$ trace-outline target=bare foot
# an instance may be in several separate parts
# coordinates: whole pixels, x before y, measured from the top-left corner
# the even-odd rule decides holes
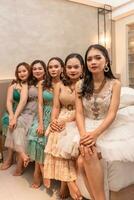
[[[32,186],[31,187],[35,189],[37,189],[42,185],[41,182],[40,183],[36,184],[38,183],[32,183]]]
[[[64,199],[69,197],[69,191],[68,186],[66,182],[61,182],[61,187],[60,188],[59,195],[61,199]]]
[[[42,184],[42,179],[41,174],[34,174],[34,180],[31,187],[35,189],[39,188]]]
[[[23,164],[25,168],[27,167],[30,161],[30,158],[27,156],[26,156],[23,161],[25,163]]]
[[[21,158],[23,161],[23,166],[26,168],[28,165],[30,161],[30,159],[28,155],[24,152],[21,152],[20,154]]]
[[[77,200],[82,200],[83,198],[81,195],[81,194],[75,182],[73,181],[71,181],[67,183],[68,185],[69,191],[72,198],[72,199]]]
[[[1,165],[0,170],[5,170],[11,167],[12,163],[12,161],[6,161]]]
[[[24,172],[24,168],[23,167],[21,168],[16,168],[13,174],[13,176],[21,176]]]
[[[48,189],[49,189],[51,184],[51,180],[49,179],[44,178],[43,180],[44,186]]]

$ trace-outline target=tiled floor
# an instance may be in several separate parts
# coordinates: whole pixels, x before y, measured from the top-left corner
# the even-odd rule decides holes
[[[33,168],[32,166],[28,168],[22,176],[16,177],[12,176],[12,174],[14,170],[15,165],[12,166],[12,167],[7,170],[3,171],[0,170],[0,200],[55,200],[59,199],[56,194],[56,188],[58,183],[54,183],[57,185],[54,185],[55,190],[53,194],[51,193],[46,192],[45,188],[42,186],[41,188],[37,189],[33,189],[30,187],[32,182],[32,178]]]

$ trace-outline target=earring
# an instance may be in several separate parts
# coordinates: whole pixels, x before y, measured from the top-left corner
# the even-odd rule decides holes
[[[83,74],[81,74],[80,77],[80,79],[83,79]]]
[[[47,79],[46,78],[46,74],[43,75],[43,80]]]
[[[62,80],[64,78],[64,74],[65,73],[61,72],[60,77]]]
[[[104,72],[108,72],[109,70],[109,66],[108,68],[107,63],[104,68]]]

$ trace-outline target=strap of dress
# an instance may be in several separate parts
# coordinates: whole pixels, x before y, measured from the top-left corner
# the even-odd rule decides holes
[[[113,79],[109,81],[109,88],[111,92],[113,88],[113,86],[114,84],[116,79]]]
[[[76,83],[76,92],[80,93],[82,89],[83,80],[82,79],[80,80]]]

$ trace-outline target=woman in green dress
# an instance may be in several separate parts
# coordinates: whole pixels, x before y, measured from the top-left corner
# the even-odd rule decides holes
[[[23,95],[25,95],[25,83],[29,81],[29,78],[31,73],[31,69],[28,63],[23,62],[18,64],[15,71],[15,75],[16,79],[12,81],[8,88],[7,95],[7,112],[5,112],[2,118],[2,133],[6,138],[8,127],[11,126],[12,121],[15,115],[19,115],[21,111],[20,107],[22,104],[22,108],[26,102],[23,101],[22,96]],[[13,158],[13,150],[12,150],[8,148],[8,154],[7,152],[8,157],[7,158],[1,167],[1,170],[5,170],[9,168],[11,166]],[[22,161],[18,161],[18,163],[20,162]],[[21,98],[21,102],[20,100]]]
[[[12,89],[12,103],[10,100],[11,106],[11,114],[6,111],[3,115],[2,118],[2,135],[6,137],[8,127],[9,123],[9,121],[12,117],[12,113],[13,115],[15,111],[20,100],[20,88],[17,88],[16,86],[17,82],[16,81],[16,85],[13,81],[9,87],[10,89],[8,89],[9,91],[12,87],[13,91]]]
[[[28,84],[24,94],[23,95],[23,101],[26,101],[25,106],[21,106],[20,108],[21,110],[20,115],[17,116],[15,115],[12,122],[11,127],[9,126],[5,143],[5,146],[16,151],[17,155],[18,158],[21,159],[21,165],[17,166],[14,172],[14,176],[19,176],[23,173],[24,169],[27,165],[29,160],[29,158],[26,153],[27,147],[27,137],[28,131],[32,124],[33,120],[37,113],[37,101],[38,91],[37,87],[39,82],[44,79],[44,77],[46,74],[46,66],[44,62],[40,60],[36,60],[32,62],[31,67],[32,75],[29,84]]]
[[[47,67],[47,71],[48,71],[47,77],[44,81],[39,83],[38,90],[38,118],[35,118],[33,122],[32,126],[29,130],[28,143],[28,154],[30,157],[30,159],[35,161],[34,180],[32,186],[34,188],[39,188],[42,182],[43,176],[44,170],[43,172],[44,165],[43,167],[44,159],[44,150],[47,140],[47,136],[44,135],[45,131],[47,128],[50,122],[53,98],[53,87],[59,82],[60,82],[61,77],[61,73],[63,70],[64,65],[63,61],[59,58],[58,57],[54,57],[49,60]]]

